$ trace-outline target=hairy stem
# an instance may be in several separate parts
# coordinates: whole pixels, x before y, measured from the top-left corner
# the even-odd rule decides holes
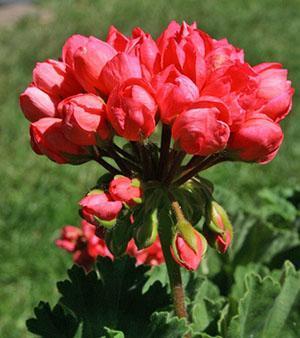
[[[171,227],[166,226],[161,229],[160,238],[162,249],[164,256],[167,268],[170,285],[172,293],[172,296],[175,313],[179,318],[187,317],[187,314],[185,306],[185,301],[184,290],[183,288],[181,274],[179,265],[174,261],[170,251],[170,244],[172,240],[172,231]]]

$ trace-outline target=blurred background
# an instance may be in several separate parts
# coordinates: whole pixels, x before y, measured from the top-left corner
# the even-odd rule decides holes
[[[95,163],[88,163],[77,167],[56,165],[44,157],[39,157],[32,152],[29,144],[28,125],[18,107],[18,96],[31,80],[31,72],[36,62],[59,57],[63,43],[68,36],[75,33],[90,34],[105,38],[109,25],[112,24],[128,35],[134,26],[139,26],[156,36],[173,19],[180,21],[185,20],[190,23],[196,20],[200,28],[216,38],[227,37],[231,43],[245,50],[247,62],[254,64],[266,61],[277,61],[289,69],[289,76],[296,90],[292,113],[284,122],[285,140],[277,158],[267,166],[240,164],[223,164],[208,171],[206,175],[221,189],[226,189],[231,194],[246,204],[258,204],[257,191],[264,187],[287,186],[293,187],[299,184],[300,162],[300,105],[297,87],[300,82],[300,0],[254,0],[250,1],[232,0],[89,0],[16,1],[0,0],[0,151],[1,155],[0,170],[1,203],[0,220],[0,337],[27,337],[25,322],[32,314],[32,309],[40,299],[54,301],[58,296],[55,286],[57,279],[66,278],[66,268],[71,265],[71,257],[55,247],[54,242],[63,224],[80,224],[76,203],[102,172]],[[230,200],[221,201],[226,206]]]

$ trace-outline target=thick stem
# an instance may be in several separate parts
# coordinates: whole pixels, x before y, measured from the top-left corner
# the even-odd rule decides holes
[[[158,178],[162,179],[163,178],[165,177],[166,171],[168,168],[169,148],[170,148],[171,140],[171,131],[170,126],[163,124],[161,136],[160,158],[159,161]]]
[[[180,269],[179,265],[174,261],[170,251],[170,245],[172,238],[172,230],[168,227],[164,227],[160,236],[160,240],[167,268],[170,284],[172,295],[173,302],[175,313],[179,318],[187,317],[187,312],[185,306],[185,299],[181,276]]]

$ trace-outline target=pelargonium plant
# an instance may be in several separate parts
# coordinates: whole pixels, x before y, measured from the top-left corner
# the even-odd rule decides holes
[[[293,91],[285,69],[278,63],[263,63],[253,66],[245,61],[243,50],[236,48],[225,39],[217,40],[197,28],[196,23],[190,24],[172,21],[156,40],[138,27],[133,29],[131,36],[126,36],[112,26],[105,41],[93,36],[73,35],[63,45],[61,58],[37,63],[34,69],[32,82],[20,97],[21,110],[30,122],[31,147],[38,155],[44,155],[58,164],[80,164],[93,160],[107,171],[79,202],[82,227],[64,226],[56,245],[72,253],[74,261],[89,271],[99,255],[114,260],[127,254],[136,258],[136,264],[156,265],[166,263],[173,298],[174,310],[178,317],[187,317],[180,271],[181,267],[188,270],[197,270],[209,245],[222,255],[227,251],[233,239],[234,232],[226,211],[213,197],[213,185],[198,173],[225,161],[238,161],[266,164],[275,157],[283,140],[283,134],[280,123],[291,110]]]

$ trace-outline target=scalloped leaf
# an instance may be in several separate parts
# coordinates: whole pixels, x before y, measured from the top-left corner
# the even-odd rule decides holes
[[[40,302],[34,311],[36,318],[27,319],[26,323],[28,330],[33,333],[43,337],[44,338],[73,338],[75,335],[78,328],[79,323],[77,319],[60,304],[58,304],[51,310],[49,303],[44,302]]]
[[[191,331],[187,323],[186,319],[173,316],[168,312],[156,312],[151,316],[151,320],[150,322],[148,332],[142,337],[149,338],[157,337],[162,338],[181,338],[185,336],[185,335]]]
[[[228,333],[224,336],[227,338],[243,338],[256,337],[254,338],[282,337],[297,338],[300,330],[299,318],[300,300],[300,272],[297,272],[290,262],[286,262],[284,268],[283,272],[278,280],[275,279],[276,274],[269,275],[263,278],[253,272],[247,274],[245,278],[245,292],[244,297],[240,299],[238,307],[238,313],[231,320],[228,329]]]

